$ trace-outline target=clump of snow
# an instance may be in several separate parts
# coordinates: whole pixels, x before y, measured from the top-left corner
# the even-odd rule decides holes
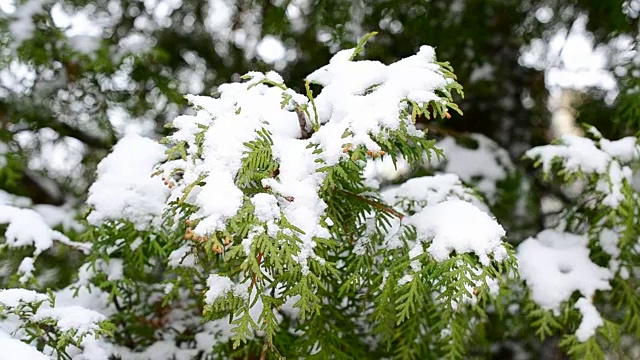
[[[113,314],[117,311],[110,297],[110,293],[103,291],[95,286],[89,285],[74,284],[65,288],[55,292],[55,302],[56,306],[79,306],[99,312],[105,316],[109,316]]]
[[[591,173],[604,174],[611,159],[611,156],[598,148],[592,140],[572,134],[567,134],[561,137],[561,143],[557,145],[548,145],[536,147],[527,151],[525,155],[532,159],[540,159],[544,172],[550,172],[553,161],[558,159],[564,162],[564,167],[570,171],[581,171],[587,173]]]
[[[268,63],[272,64],[285,58],[286,53],[286,49],[284,45],[281,40],[271,35],[266,35],[258,44],[256,50],[259,57],[264,61]]]
[[[400,118],[401,103],[407,99],[421,104],[433,101],[442,101],[435,91],[443,90],[450,81],[441,73],[439,65],[435,64],[435,54],[433,48],[423,45],[417,54],[388,65],[375,61],[349,61],[355,49],[343,50],[335,54],[327,65],[307,76],[307,80],[322,85],[324,90],[315,98],[318,115],[318,122],[325,125],[311,137],[312,142],[319,144],[323,151],[321,155],[328,165],[333,165],[346,156],[343,150],[343,144],[362,145],[373,151],[380,151],[379,146],[370,138],[386,130],[396,130],[403,121],[413,134],[422,134],[408,120]]]
[[[105,316],[95,311],[79,306],[60,306],[52,308],[39,308],[33,318],[36,321],[43,321],[49,319],[53,320],[61,331],[77,330],[79,334],[85,334],[94,332],[100,328],[99,323],[107,319]]]
[[[30,257],[24,257],[21,262],[18,268],[17,273],[21,275],[20,280],[19,278],[20,283],[25,283],[30,279],[33,277],[33,273],[35,269],[34,264],[34,258]]]
[[[579,299],[574,306],[577,309],[582,313],[582,320],[575,334],[579,341],[584,342],[595,335],[597,328],[605,324],[600,314],[591,301],[584,297]]]
[[[7,246],[14,247],[34,246],[35,250],[34,254],[37,255],[51,247],[55,241],[68,245],[76,247],[84,251],[88,250],[88,245],[71,241],[63,234],[58,231],[51,229],[47,223],[40,214],[33,210],[29,209],[23,209],[6,205],[0,205],[0,224],[8,224],[5,234],[5,239]]]
[[[36,291],[18,288],[13,289],[0,289],[0,305],[11,308],[13,307],[17,307],[21,305],[37,303],[43,302],[48,300],[48,297],[46,295],[38,293]]]
[[[519,264],[519,271],[530,289],[533,301],[544,308],[559,312],[561,304],[569,299],[574,292],[579,291],[585,298],[591,298],[597,290],[607,290],[611,288],[609,281],[613,276],[611,270],[594,264],[589,257],[588,238],[584,236],[548,229],[541,232],[534,238],[530,238],[521,243],[517,249],[517,257]]]
[[[106,221],[122,219],[131,221],[139,231],[151,226],[159,226],[161,222],[161,215],[169,192],[159,177],[151,177],[155,165],[165,158],[165,147],[152,140],[138,135],[131,134],[121,139],[114,147],[112,152],[99,163],[97,170],[97,180],[90,188],[87,203],[92,206],[92,210],[87,219],[92,225],[99,225]]]
[[[486,206],[481,203],[461,182],[459,177],[454,174],[437,174],[433,176],[427,176],[412,178],[397,186],[388,187],[382,191],[381,196],[385,203],[393,205],[401,205],[405,206],[410,201],[412,210],[418,211],[428,205],[435,205],[444,201],[452,199],[458,199],[470,202],[482,209],[486,211]]]
[[[83,229],[82,225],[75,219],[77,213],[69,203],[61,206],[57,206],[46,204],[34,204],[30,198],[16,195],[0,190],[0,205],[5,205],[23,209],[28,208],[39,214],[42,218],[45,224],[51,228],[61,226],[65,231],[72,230],[79,231]]]
[[[632,170],[627,166],[621,166],[619,162],[615,160],[610,162],[606,178],[600,178],[595,189],[605,194],[606,194],[602,202],[605,205],[616,209],[624,199],[624,195],[622,192],[624,182],[630,183],[632,179]]]
[[[12,338],[0,330],[0,350],[0,360],[13,360],[17,359],[34,360],[50,360],[50,358],[31,346],[19,340]]]
[[[80,53],[87,55],[91,55],[95,53],[101,46],[100,42],[100,38],[94,36],[88,35],[75,35],[69,37],[68,40],[71,47],[72,48]]]
[[[569,134],[562,137],[559,144],[542,146],[531,149],[524,154],[529,158],[538,160],[542,165],[544,172],[550,172],[554,162],[561,162],[565,171],[571,172],[581,172],[588,175],[595,174],[600,176],[595,190],[605,195],[602,204],[616,209],[624,199],[622,189],[625,183],[632,184],[633,180],[633,172],[628,164],[640,158],[640,147],[634,137],[628,137],[616,141],[612,141],[602,138],[597,142],[587,138]],[[591,133],[598,131],[592,128]]]
[[[300,249],[295,258],[301,265],[303,273],[308,273],[308,258],[318,258],[314,251],[316,244],[314,237],[325,238],[330,237],[328,229],[321,224],[321,220],[325,215],[327,205],[320,197],[318,193],[324,179],[324,173],[317,172],[320,163],[314,161],[318,158],[307,148],[308,142],[301,140],[280,138],[278,142],[274,142],[274,156],[280,161],[280,173],[277,179],[265,179],[262,184],[269,186],[275,191],[294,201],[285,200],[280,206],[287,220],[302,230],[302,234],[297,234],[301,240]]]
[[[527,151],[525,155],[532,159],[539,159],[543,166],[544,172],[550,172],[553,160],[558,160],[563,162],[566,169],[570,171],[581,171],[585,173],[605,174],[611,162],[616,160],[621,164],[626,164],[640,158],[640,148],[635,137],[628,137],[615,141],[611,141],[603,138],[596,142],[590,139],[571,134],[567,134],[560,138],[560,144],[548,145],[536,147]]]
[[[124,263],[122,259],[115,258],[111,258],[106,262],[102,263],[101,268],[102,272],[106,274],[108,281],[115,281],[119,280],[123,278],[124,268]]]
[[[483,265],[490,265],[490,255],[497,261],[501,261],[508,255],[501,240],[505,235],[505,231],[499,223],[485,212],[468,202],[454,199],[426,207],[408,219],[410,224],[416,227],[418,238],[425,242],[432,241],[427,251],[437,262],[447,260],[452,252],[459,254],[472,252],[476,254]]]
[[[215,302],[218,298],[226,296],[228,293],[233,292],[236,285],[231,279],[225,276],[221,276],[216,274],[211,274],[207,280],[207,285],[208,289],[205,294],[205,301],[207,304],[211,304]]]
[[[195,203],[199,208],[198,216],[207,215],[198,224],[194,230],[199,234],[207,234],[225,228],[226,220],[234,216],[242,205],[244,197],[243,193],[234,183],[234,181],[230,174],[220,168],[218,169],[212,169],[212,172],[217,175],[208,177],[206,184],[202,186],[197,196]]]
[[[122,53],[128,52],[135,54],[139,54],[147,52],[152,48],[155,43],[155,39],[144,35],[141,33],[133,31],[129,31],[125,37],[121,38],[118,44],[118,50]]]
[[[41,215],[48,226],[52,227],[61,226],[65,231],[70,230],[81,231],[83,228],[81,224],[75,219],[77,213],[70,205],[56,206],[45,204],[38,204],[33,206],[33,210],[37,212]]]
[[[280,219],[280,209],[276,197],[270,194],[260,193],[255,195],[250,199],[254,207],[254,212],[258,220],[265,222],[276,220]]]
[[[380,182],[392,181],[409,174],[411,170],[410,164],[401,156],[397,158],[395,163],[390,157],[385,156],[385,157],[372,160],[368,160],[363,175],[365,178],[365,185],[366,185],[374,189],[380,188]]]
[[[224,228],[226,220],[236,214],[244,202],[244,196],[234,181],[247,149],[244,144],[256,139],[258,130],[265,128],[275,136],[297,137],[301,135],[296,114],[292,110],[292,105],[281,107],[283,89],[255,83],[251,89],[247,83],[225,84],[219,87],[220,97],[216,99],[203,96],[188,96],[189,101],[199,110],[196,116],[182,115],[172,125],[178,129],[171,139],[175,141],[191,141],[202,126],[206,127],[203,147],[205,156],[198,167],[180,163],[178,166],[185,169],[184,175],[185,183],[178,183],[173,193],[180,194],[190,182],[204,175],[204,185],[197,189],[189,200],[200,208],[195,217],[200,220],[194,231],[198,234],[205,235]],[[165,172],[171,171],[174,164],[170,162],[161,167]]]
[[[195,188],[186,200],[199,208],[192,218],[199,220],[194,232],[200,235],[207,235],[225,228],[227,220],[235,215],[247,200],[235,179],[247,151],[245,144],[258,138],[257,131],[264,129],[268,131],[273,142],[273,158],[280,163],[278,179],[267,179],[262,185],[271,187],[277,195],[292,200],[279,203],[275,195],[259,194],[250,199],[256,211],[256,216],[267,221],[274,228],[274,224],[270,220],[278,220],[280,209],[288,220],[304,232],[298,235],[302,241],[300,253],[294,255],[301,264],[304,271],[308,271],[307,259],[314,256],[315,237],[328,237],[328,231],[318,225],[326,207],[319,197],[318,192],[324,178],[323,174],[315,172],[319,167],[312,149],[307,148],[309,141],[299,140],[301,132],[297,114],[293,111],[295,106],[307,104],[306,97],[278,87],[271,87],[259,82],[268,81],[278,83],[283,80],[278,74],[271,72],[267,74],[249,73],[251,79],[246,83],[225,84],[219,87],[220,97],[188,96],[189,101],[199,110],[196,116],[183,115],[173,124],[178,130],[170,137],[174,142],[191,141],[199,131],[204,131],[203,156],[192,165],[181,161],[171,161],[159,167],[167,174],[177,167],[184,170],[183,181],[178,182],[173,190],[172,199],[181,196],[189,184],[200,178],[203,184]],[[291,97],[290,101],[281,105],[285,94]],[[191,155],[195,157],[195,151],[190,146]],[[269,233],[277,233],[277,229],[272,229]]]
[[[606,139],[600,139],[599,143],[601,149],[612,157],[615,158],[624,163],[639,159],[640,157],[640,145],[637,144],[637,137],[626,137],[615,141],[613,141]]]
[[[612,229],[605,228],[600,231],[599,237],[599,243],[604,252],[611,256],[613,258],[618,258],[621,252],[621,251],[618,245],[620,236],[620,234]]]

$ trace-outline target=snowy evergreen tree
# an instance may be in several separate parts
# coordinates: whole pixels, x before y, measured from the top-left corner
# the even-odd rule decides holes
[[[515,81],[535,77],[522,69],[509,74],[502,90],[484,88],[495,68],[461,69],[471,85],[464,90],[448,61],[461,55],[452,48],[417,46],[413,54],[394,60],[379,51],[394,35],[394,21],[375,23],[388,31],[361,36],[357,43],[340,51],[337,26],[331,57],[300,76],[299,58],[273,65],[239,66],[243,76],[222,72],[212,81],[194,46],[179,56],[204,80],[197,86],[192,75],[153,43],[184,38],[189,11],[196,1],[144,3],[145,15],[113,2],[91,15],[104,20],[120,11],[121,25],[108,24],[112,39],[68,35],[53,14],[83,5],[63,6],[44,0],[17,1],[15,12],[0,15],[0,110],[0,143],[0,190],[0,222],[0,351],[0,359],[426,359],[571,357],[576,359],[633,358],[640,355],[640,148],[637,126],[637,39],[617,38],[630,44],[616,101],[581,100],[579,120],[598,114],[612,118],[612,124],[583,125],[583,135],[565,134],[544,146],[534,127],[546,113],[537,85],[506,91]],[[249,30],[255,3],[235,8],[223,1],[211,1],[207,22],[191,19],[194,34],[202,35],[205,28],[220,38],[216,50],[238,61],[250,56],[250,46],[237,53],[239,42],[257,43],[257,34],[227,36],[228,23],[216,23],[214,14],[238,14],[234,21]],[[460,130],[449,126],[468,109],[477,116],[505,89],[502,102],[484,124]],[[113,120],[134,115],[161,138],[153,139],[129,130],[119,134]],[[365,25],[369,20],[350,5],[336,0],[335,8],[306,13],[304,4],[295,6],[307,20],[347,8]],[[48,154],[60,151],[60,142],[76,168],[61,170],[45,162]],[[639,6],[634,1],[616,5],[622,17],[637,24]],[[476,8],[464,0],[450,9],[453,24]],[[264,29],[278,24],[268,5],[261,12]],[[4,88],[13,75],[33,70],[34,77]],[[589,25],[608,30],[626,28],[615,19]],[[516,61],[520,42],[495,62]],[[324,20],[307,25],[321,37]],[[558,12],[562,6],[550,1],[539,8]],[[574,4],[592,10],[598,7],[587,0]],[[180,32],[167,31],[180,18]],[[392,11],[412,13],[399,3]],[[172,77],[182,78],[184,87],[178,88]],[[384,11],[373,4],[368,9],[377,14]],[[210,96],[202,88],[216,83]],[[438,26],[453,26],[440,17]],[[526,8],[513,10],[525,18]]]

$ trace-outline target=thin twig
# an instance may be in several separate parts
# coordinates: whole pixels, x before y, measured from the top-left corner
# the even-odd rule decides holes
[[[378,201],[368,197],[353,193],[343,189],[340,189],[339,192],[348,196],[356,198],[369,204],[375,208],[379,210],[387,213],[397,217],[402,220],[405,215],[396,210]]]
[[[266,358],[268,350],[268,343],[266,340],[263,345],[262,350],[260,357],[260,360],[266,360]]]

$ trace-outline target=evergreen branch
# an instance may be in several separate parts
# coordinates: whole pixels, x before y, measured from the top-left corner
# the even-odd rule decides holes
[[[338,189],[337,191],[342,194],[366,203],[379,210],[394,216],[402,220],[405,215],[389,206],[383,203],[368,197],[364,196],[342,189]]]

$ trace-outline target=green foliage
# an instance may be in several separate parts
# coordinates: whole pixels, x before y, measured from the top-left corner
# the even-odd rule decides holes
[[[30,198],[23,206],[67,203],[80,210],[97,164],[130,124],[159,136],[171,134],[170,120],[186,106],[185,93],[210,94],[221,84],[249,71],[276,68],[285,80],[282,84],[266,78],[254,84],[283,90],[280,107],[295,114],[301,122],[302,138],[307,139],[321,128],[316,101],[317,86],[301,79],[325,63],[340,48],[355,47],[350,61],[361,55],[387,63],[412,53],[422,44],[434,45],[445,62],[436,63],[450,83],[438,92],[439,100],[420,104],[407,99],[399,104],[400,127],[383,130],[372,137],[380,152],[345,142],[345,157],[330,166],[318,158],[322,180],[319,197],[328,206],[318,226],[328,229],[328,236],[312,238],[316,246],[306,268],[293,259],[303,250],[304,232],[284,216],[269,224],[256,218],[252,197],[264,193],[293,204],[297,201],[263,184],[279,176],[280,164],[267,123],[246,144],[234,182],[243,193],[239,211],[225,222],[224,229],[196,237],[198,207],[191,200],[208,181],[206,174],[197,174],[167,206],[160,226],[142,230],[129,221],[111,221],[97,227],[84,223],[84,230],[55,227],[71,239],[93,245],[87,257],[70,245],[58,244],[35,256],[31,245],[1,248],[1,287],[86,291],[106,295],[110,318],[96,335],[136,355],[163,341],[194,352],[174,358],[396,358],[400,359],[498,357],[495,349],[517,344],[534,358],[558,346],[572,358],[602,358],[628,350],[621,339],[637,344],[640,331],[640,299],[634,265],[640,262],[637,245],[640,235],[638,191],[627,178],[620,184],[620,204],[614,208],[603,203],[618,184],[612,175],[571,169],[566,159],[555,158],[542,176],[530,170],[528,160],[518,162],[497,185],[495,197],[469,188],[467,201],[485,201],[489,210],[507,230],[507,240],[514,245],[550,225],[588,236],[590,259],[601,268],[617,262],[609,291],[598,292],[593,300],[604,319],[597,335],[582,343],[575,334],[581,320],[573,294],[558,313],[537,306],[517,276],[515,253],[509,246],[507,259],[483,265],[473,253],[451,254],[450,259],[438,263],[425,252],[411,259],[407,252],[418,240],[416,229],[403,220],[430,204],[405,198],[388,205],[380,191],[362,176],[368,162],[390,159],[399,170],[405,161],[411,169],[396,184],[418,175],[432,175],[436,170],[425,165],[449,155],[438,148],[436,135],[467,136],[469,132],[486,134],[507,150],[516,163],[525,149],[547,142],[549,115],[543,70],[523,66],[522,51],[540,38],[544,42],[583,15],[598,47],[622,33],[637,47],[638,17],[620,10],[631,5],[621,0],[519,1],[502,0],[481,2],[437,0],[417,4],[389,1],[356,3],[344,0],[312,1],[304,6],[296,2],[230,2],[228,22],[220,32],[208,16],[225,13],[206,1],[186,0],[160,17],[148,3],[69,0],[44,3],[42,10],[29,15],[35,30],[22,41],[10,29],[13,15],[0,13],[0,70],[4,74],[29,73],[11,86],[0,83],[0,190]],[[577,122],[596,125],[608,140],[638,133],[640,109],[638,66],[630,59],[613,73],[621,94],[614,101],[603,91],[589,91],[576,97]],[[157,171],[170,186],[185,180],[184,173],[209,157],[204,141],[209,127],[199,124],[193,142],[167,140],[167,162],[184,161],[169,171]],[[67,350],[80,346],[85,334],[59,331],[51,321],[31,322],[36,307],[18,313],[33,345],[55,348],[54,357],[68,358]],[[91,51],[83,51],[51,15],[54,5],[70,13],[81,11],[102,28]],[[229,292],[212,303],[204,302],[211,273],[229,278],[248,292]],[[273,64],[254,47],[267,34],[281,40],[287,56]],[[54,144],[79,149],[62,175],[46,159]],[[620,255],[613,256],[598,239],[606,228],[618,232]],[[25,282],[18,270],[23,258],[34,257],[36,275]],[[544,213],[541,203],[551,197],[563,203],[557,213]],[[578,196],[568,196],[563,186],[585,184]],[[130,34],[149,41],[146,45],[129,47]],[[297,104],[285,82],[309,100]],[[547,22],[537,19],[541,7],[554,14]],[[387,247],[390,233],[398,237],[398,248]],[[375,92],[380,83],[361,90],[364,96]],[[309,147],[317,157],[323,151],[319,143]],[[417,135],[409,128],[415,125],[430,136]],[[640,166],[636,160],[624,165],[636,172]],[[465,185],[475,187],[484,179],[472,178]],[[251,109],[237,107],[237,115]],[[597,143],[601,137],[587,131]],[[3,222],[0,236],[9,230]]]

